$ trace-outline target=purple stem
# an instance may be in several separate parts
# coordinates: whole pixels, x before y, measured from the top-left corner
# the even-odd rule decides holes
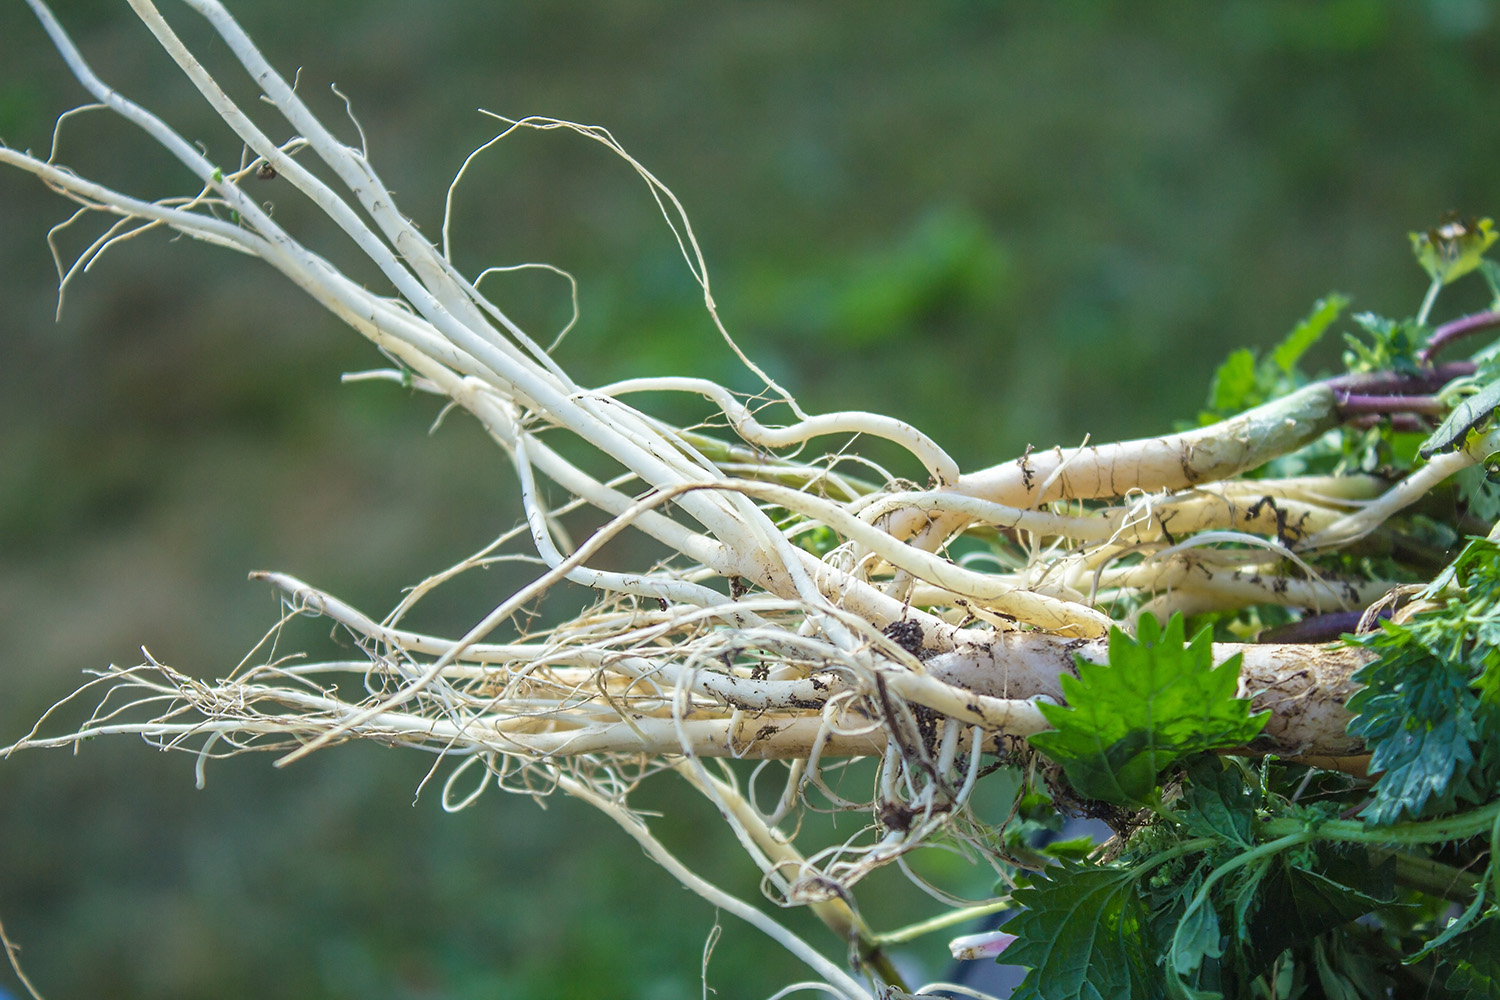
[[[1329,379],[1321,383],[1338,392],[1362,395],[1403,395],[1428,393],[1440,388],[1453,379],[1473,374],[1477,367],[1472,361],[1446,363],[1413,375],[1388,372],[1347,374]]]
[[[1336,398],[1339,412],[1342,416],[1365,414],[1412,413],[1435,414],[1443,412],[1445,407],[1439,397],[1430,395],[1362,395],[1338,393]]]
[[[1256,636],[1256,642],[1299,643],[1317,643],[1333,641],[1346,633],[1353,633],[1363,615],[1363,611],[1347,611],[1308,616],[1298,621],[1263,630]],[[1390,609],[1383,609],[1376,617],[1388,619],[1391,615]]]
[[[1463,317],[1445,324],[1435,330],[1417,356],[1421,362],[1427,363],[1434,354],[1450,343],[1486,329],[1500,325],[1500,311],[1488,311]]]

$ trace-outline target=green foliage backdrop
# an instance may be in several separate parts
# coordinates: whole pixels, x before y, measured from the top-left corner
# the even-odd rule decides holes
[[[302,66],[306,94],[335,81],[353,100],[376,164],[421,225],[436,236],[447,178],[492,128],[475,107],[604,124],[683,199],[709,258],[721,311],[742,344],[811,409],[877,408],[917,423],[970,466],[1036,446],[1148,434],[1201,406],[1213,367],[1231,348],[1274,344],[1321,294],[1352,292],[1359,308],[1400,315],[1424,288],[1399,241],[1446,211],[1500,212],[1500,28],[1479,0],[1081,4],[1018,3],[685,5],[621,0],[598,3],[246,3],[233,9],[281,67]],[[372,609],[479,545],[517,516],[501,455],[461,418],[426,436],[434,404],[370,386],[338,388],[337,373],[374,364],[374,354],[261,265],[156,235],[115,250],[73,289],[59,323],[44,234],[69,208],[24,176],[0,174],[0,741],[15,738],[86,669],[152,654],[192,673],[223,674],[274,619],[274,599],[244,582],[247,569],[282,568]],[[697,996],[701,946],[714,917],[580,806],[493,800],[445,817],[432,790],[411,801],[428,761],[363,748],[332,750],[282,773],[255,757],[212,766],[205,791],[193,791],[191,761],[123,743],[0,763],[0,913],[47,996],[284,997]],[[458,261],[465,270],[535,259],[571,268],[582,282],[582,319],[563,355],[582,382],[640,374],[733,372],[669,236],[639,181],[591,144],[552,134],[517,136],[483,162],[459,200]],[[107,79],[212,144],[227,142],[122,3],[78,0],[58,10]],[[83,99],[21,4],[0,6],[0,139],[45,149],[54,116]],[[101,116],[66,132],[60,158],[150,197],[188,190],[188,175]],[[724,995],[765,995],[800,973],[744,929],[732,926],[708,973]],[[495,295],[535,330],[561,323],[567,300],[557,278],[527,274]],[[431,626],[453,632],[510,587],[498,573],[459,589]],[[692,861],[714,857],[687,828],[665,834]]]

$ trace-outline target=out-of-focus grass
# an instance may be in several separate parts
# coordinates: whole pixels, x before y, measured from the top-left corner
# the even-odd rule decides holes
[[[1319,294],[1345,290],[1361,309],[1410,313],[1425,281],[1405,255],[1404,234],[1448,210],[1496,212],[1500,45],[1486,6],[1470,0],[1091,4],[961,3],[840,7],[658,3],[254,3],[233,6],[270,55],[333,115],[332,80],[353,98],[376,163],[404,206],[435,238],[448,175],[493,128],[474,108],[602,123],[683,198],[709,258],[721,311],[743,346],[812,409],[882,409],[922,425],[969,466],[1007,458],[1024,446],[1150,433],[1199,408],[1213,364],[1235,346],[1273,343]],[[24,176],[0,176],[0,741],[10,741],[90,667],[138,661],[138,645],[190,673],[223,674],[275,618],[273,599],[243,581],[248,569],[286,569],[379,612],[407,585],[480,545],[516,520],[511,478],[499,453],[461,416],[427,437],[435,405],[387,385],[337,386],[337,374],[380,359],[260,264],[155,236],[117,249],[74,287],[59,323],[44,235],[70,208]],[[334,748],[283,773],[252,757],[211,766],[206,790],[192,791],[191,760],[110,741],[0,762],[0,913],[47,996],[698,996],[697,968],[713,913],[653,869],[625,838],[576,805],[488,797],[462,815],[444,816],[431,789],[411,804],[428,760],[369,748]],[[584,316],[559,356],[584,381],[684,371],[745,383],[708,322],[674,244],[636,178],[590,143],[556,134],[517,136],[483,160],[458,198],[457,262],[465,269],[543,259],[579,274]],[[92,1],[59,9],[103,75],[233,163],[239,152],[120,4]],[[0,139],[45,149],[53,116],[82,98],[19,3],[0,8]],[[67,130],[60,158],[144,195],[185,192],[191,178],[119,125],[94,116]],[[745,928],[728,924],[708,972],[721,995],[762,996],[802,973]],[[732,889],[754,895],[756,880],[700,806],[686,804],[669,780],[647,799],[695,818],[662,834]],[[495,295],[534,330],[552,330],[567,314],[558,279],[533,273],[499,279]],[[428,627],[460,629],[515,583],[498,569],[464,582],[426,610]],[[883,888],[868,900],[882,927],[920,909],[912,893]],[[294,226],[300,215],[272,181],[265,195]]]

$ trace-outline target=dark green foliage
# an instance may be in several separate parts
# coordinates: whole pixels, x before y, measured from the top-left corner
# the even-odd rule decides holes
[[[1452,568],[1428,588],[1438,602],[1399,625],[1384,621],[1381,629],[1360,641],[1379,656],[1353,678],[1364,687],[1347,704],[1355,716],[1348,730],[1363,739],[1372,752],[1371,771],[1380,775],[1371,799],[1359,815],[1374,825],[1447,812],[1461,801],[1480,803],[1490,798],[1500,773],[1500,756],[1494,747],[1500,733],[1500,546],[1484,538],[1471,541]],[[1449,584],[1463,588],[1463,597],[1442,592]]]
[[[1165,824],[1139,834],[1115,864],[1086,866],[1068,862],[1048,869],[1046,878],[1034,877],[1013,896],[1024,909],[1006,928],[1021,937],[1000,960],[1032,968],[1017,997],[1249,997],[1277,960],[1294,953],[1329,990],[1373,998],[1385,978],[1379,967],[1392,958],[1380,942],[1343,934],[1341,928],[1394,902],[1394,866],[1389,859],[1377,863],[1363,846],[1313,843],[1299,834],[1257,844],[1265,800],[1241,766],[1204,755],[1181,775],[1185,792]],[[1315,825],[1315,811],[1303,814]]]
[[[1261,970],[1287,949],[1301,945],[1335,927],[1351,922],[1392,899],[1392,874],[1390,866],[1372,866],[1363,849],[1326,847],[1297,857],[1281,854],[1261,871],[1258,878],[1248,878],[1236,888],[1235,901],[1237,910],[1244,903],[1250,918],[1237,929],[1240,940],[1251,945],[1247,963],[1251,972]]]
[[[1101,1000],[1105,998],[1143,998],[1158,994],[1160,977],[1150,958],[1155,950],[1146,909],[1136,889],[1138,873],[1127,869],[1085,867],[1063,863],[1014,892],[1013,899],[1024,908],[1006,928],[1020,938],[1003,956],[1005,963],[1028,966],[1033,970],[1013,996],[1018,1000]]]
[[[1452,777],[1470,769],[1475,759],[1473,745],[1478,735],[1471,716],[1479,701],[1466,673],[1412,642],[1408,629],[1383,622],[1381,633],[1365,641],[1368,647],[1380,652],[1381,658],[1355,675],[1355,680],[1365,686],[1348,704],[1357,715],[1348,731],[1364,739],[1373,752],[1371,771],[1381,774],[1373,800],[1360,814],[1369,822],[1380,824],[1447,810],[1455,804],[1456,789],[1449,790]]]
[[[1238,768],[1223,767],[1214,757],[1199,758],[1187,771],[1183,795],[1176,810],[1176,818],[1188,835],[1196,837],[1212,837],[1230,845],[1248,847],[1252,845],[1253,796]]]
[[[1362,849],[1311,848],[1298,845],[1279,850],[1255,847],[1257,794],[1241,768],[1205,756],[1184,774],[1185,795],[1175,817],[1185,835],[1216,843],[1202,852],[1188,892],[1158,890],[1153,905],[1164,928],[1175,927],[1167,954],[1176,976],[1238,996],[1228,985],[1237,982],[1246,984],[1262,974],[1278,956],[1366,913],[1392,896],[1390,868],[1369,864]],[[1220,929],[1233,940],[1221,941],[1209,932]]]
[[[1394,982],[1376,958],[1368,952],[1359,949],[1345,934],[1332,934],[1314,941],[1313,956],[1317,982],[1328,1000],[1387,1000],[1392,994]]]
[[[1500,916],[1492,915],[1453,938],[1439,952],[1452,971],[1446,983],[1448,988],[1469,997],[1500,998]]]

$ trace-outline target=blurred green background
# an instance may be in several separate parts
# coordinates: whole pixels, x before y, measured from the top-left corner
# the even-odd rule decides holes
[[[922,4],[414,3],[247,0],[230,5],[283,71],[303,66],[301,90],[332,116],[331,80],[351,97],[375,163],[407,212],[436,237],[448,177],[494,127],[475,107],[603,124],[682,198],[708,257],[721,313],[743,347],[814,411],[851,407],[883,410],[924,427],[970,469],[1036,446],[1149,434],[1197,411],[1215,364],[1234,347],[1272,344],[1321,294],[1343,290],[1363,309],[1409,315],[1425,287],[1404,240],[1446,211],[1500,213],[1500,26],[1483,0]],[[139,647],[192,674],[222,676],[276,619],[275,598],[244,579],[250,569],[288,570],[379,614],[411,583],[469,553],[516,520],[512,478],[500,454],[462,417],[427,435],[437,404],[380,384],[339,387],[339,372],[379,365],[378,355],[262,264],[156,233],[116,249],[73,286],[59,321],[46,233],[72,209],[30,176],[0,171],[0,740],[12,741],[92,667],[140,662]],[[461,815],[444,815],[433,787],[414,800],[426,757],[344,746],[279,772],[261,755],[216,764],[195,792],[192,760],[123,739],[0,762],[0,916],[47,997],[695,997],[712,912],[648,863],[624,836],[576,804],[487,797]],[[678,251],[638,178],[594,143],[555,133],[518,135],[481,161],[457,200],[456,258],[464,269],[542,259],[576,272],[583,316],[559,357],[585,383],[644,373],[699,373],[749,386],[708,322]],[[58,10],[102,75],[232,165],[239,150],[119,0],[72,0]],[[21,3],[0,6],[0,140],[45,150],[55,115],[85,99]],[[149,198],[195,191],[188,173],[118,124],[95,114],[66,130],[59,159]],[[757,878],[711,820],[664,779],[645,801],[677,811],[662,836],[733,891],[754,897]],[[728,917],[707,978],[721,996],[765,996],[804,972]],[[486,288],[540,335],[567,315],[558,278],[526,273]],[[422,624],[461,630],[513,583],[495,571],[435,599]],[[867,901],[880,927],[932,912],[917,895],[886,881]],[[216,66],[226,52],[174,4],[164,8]],[[295,228],[306,216],[272,183],[280,219]],[[907,956],[941,972],[939,940]]]

